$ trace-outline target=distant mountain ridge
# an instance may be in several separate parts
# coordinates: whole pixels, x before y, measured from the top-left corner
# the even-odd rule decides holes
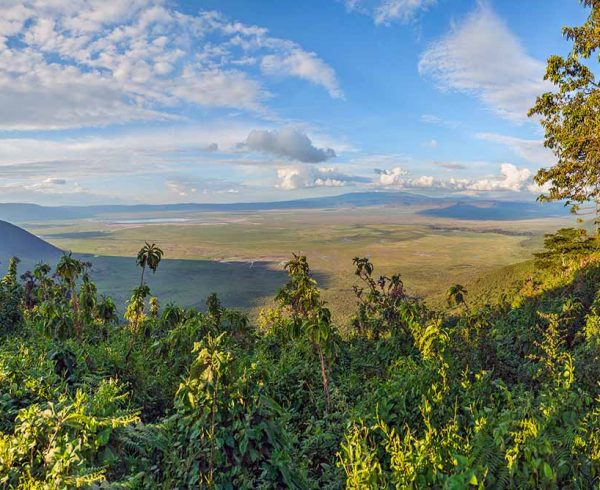
[[[554,216],[563,214],[561,205],[487,200],[478,200],[471,198],[436,198],[408,192],[375,191],[350,193],[333,196],[309,198],[284,201],[233,203],[200,203],[70,206],[59,206],[55,207],[24,203],[0,203],[0,219],[12,222],[23,223],[34,221],[68,220],[92,218],[108,214],[121,214],[171,212],[233,212],[301,209],[334,209],[358,207],[400,207],[410,206],[431,207],[421,212],[423,215],[467,219],[523,219],[534,217]],[[467,217],[485,215],[488,217]],[[497,217],[510,215],[513,217]]]
[[[498,221],[519,219],[517,220],[566,215],[567,213],[561,203],[543,204],[532,204],[520,202],[513,202],[491,201],[493,202],[473,203],[469,203],[459,202],[446,207],[440,207],[423,210],[420,214],[426,216],[470,220],[487,220]]]

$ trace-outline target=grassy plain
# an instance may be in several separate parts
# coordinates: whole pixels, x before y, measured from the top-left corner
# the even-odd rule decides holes
[[[144,241],[156,242],[164,249],[166,258],[178,260],[160,267],[153,281],[161,298],[199,307],[208,293],[214,291],[222,295],[225,305],[254,309],[266,303],[286,278],[280,271],[292,252],[307,255],[328,300],[336,306],[334,313],[340,321],[346,319],[354,306],[352,286],[355,282],[352,264],[353,256],[369,256],[380,274],[400,273],[411,294],[437,299],[453,283],[470,283],[478,276],[498,268],[526,260],[542,245],[543,234],[573,223],[568,219],[551,218],[517,221],[476,221],[426,217],[416,214],[417,209],[379,207],[329,210],[304,210],[233,213],[171,213],[162,216],[144,215],[121,217],[105,216],[100,219],[31,224],[25,227],[60,248],[78,253],[115,257],[133,257]],[[121,299],[135,283],[134,260],[92,259],[99,264],[99,286]],[[142,222],[149,218],[155,221]]]

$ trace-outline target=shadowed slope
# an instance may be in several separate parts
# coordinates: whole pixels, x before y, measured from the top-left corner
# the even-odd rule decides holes
[[[3,263],[13,256],[17,256],[22,259],[41,260],[47,260],[58,257],[62,254],[61,250],[54,246],[23,229],[5,221],[0,221],[0,262]]]

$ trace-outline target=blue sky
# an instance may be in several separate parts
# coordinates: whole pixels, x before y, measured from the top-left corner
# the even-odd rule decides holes
[[[403,190],[435,195],[461,195],[530,200],[541,192],[531,181],[536,169],[553,164],[553,158],[543,147],[539,125],[525,116],[538,94],[551,88],[542,80],[547,56],[569,50],[560,27],[583,22],[587,12],[574,0],[523,1],[501,0],[111,0],[0,0],[0,202],[34,202],[46,204],[77,204],[118,202],[222,202],[285,199],[368,190]]]

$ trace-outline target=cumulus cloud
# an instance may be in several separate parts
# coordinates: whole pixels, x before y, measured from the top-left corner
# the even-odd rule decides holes
[[[505,163],[500,166],[500,174],[499,178],[481,179],[473,182],[469,187],[470,190],[479,191],[505,190],[518,192],[526,188],[531,179],[531,170],[524,168],[519,168],[514,165],[515,164]]]
[[[112,1],[86,0],[60,1],[22,0],[18,2],[2,2],[0,27],[0,129],[18,130],[57,129],[86,126],[100,126],[137,120],[178,119],[177,109],[186,105],[240,109],[265,114],[264,102],[270,94],[252,66],[263,58],[264,71],[274,72],[277,62],[282,61],[277,75],[298,77],[325,88],[334,98],[342,95],[334,70],[314,53],[305,51],[295,42],[270,36],[265,28],[230,21],[216,12],[200,12],[193,16],[178,11],[167,0],[116,0]]]
[[[335,151],[330,148],[316,148],[306,134],[295,128],[285,128],[280,130],[254,130],[249,133],[244,144],[248,149],[261,152],[275,156],[303,162],[314,163],[322,162],[335,157],[336,155]]]
[[[403,22],[405,23],[413,20],[418,13],[426,10],[437,3],[437,0],[346,0],[346,5],[349,10],[359,12],[371,16],[376,24],[388,25],[395,21]]]
[[[400,167],[396,167],[391,169],[375,169],[375,173],[379,175],[379,184],[387,186],[397,185],[404,182],[404,178],[409,172]]]
[[[393,187],[409,189],[421,189],[444,190],[450,192],[462,192],[466,191],[475,192],[506,191],[519,192],[527,190],[531,192],[537,192],[532,179],[532,172],[526,168],[520,168],[510,163],[503,163],[500,167],[499,175],[476,179],[440,179],[430,176],[408,177],[408,173],[400,168],[396,168],[389,170],[375,170],[379,176],[378,184],[385,187]]]
[[[370,179],[358,176],[349,175],[339,171],[335,168],[308,166],[304,165],[302,166],[289,166],[278,168],[277,173],[278,180],[277,187],[284,190],[292,190],[301,188],[322,187],[339,187],[359,183],[368,183]]]
[[[536,96],[548,89],[548,82],[543,81],[545,64],[527,54],[519,41],[487,3],[480,3],[475,11],[466,17],[463,22],[453,25],[449,33],[435,42],[422,54],[419,64],[419,70],[422,75],[431,77],[441,89],[461,92],[475,95],[490,109],[503,118],[518,122],[526,119],[528,110],[534,103]]]

